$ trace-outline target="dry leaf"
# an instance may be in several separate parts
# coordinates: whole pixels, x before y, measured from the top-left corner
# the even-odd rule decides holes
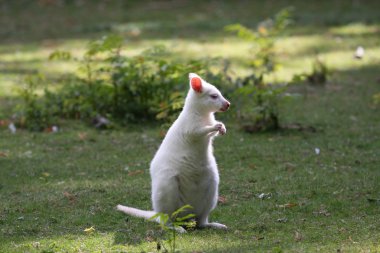
[[[70,193],[65,191],[63,194],[71,203],[73,203],[77,200],[76,199],[75,195],[74,195]]]
[[[38,247],[39,249],[41,245],[40,242],[33,242],[32,245],[33,247],[38,249]]]
[[[148,236],[144,239],[149,242],[154,242],[155,240],[152,236]]]
[[[262,236],[253,236],[252,239],[254,240],[258,240],[256,241],[261,240],[262,240],[265,238]]]
[[[222,196],[219,196],[218,198],[218,202],[222,204],[225,204],[227,201],[226,197]]]
[[[47,177],[51,176],[50,175],[50,173],[44,172],[43,171],[42,176]]]
[[[299,205],[296,203],[285,203],[287,204],[279,205],[277,206],[280,208],[291,208]]]
[[[295,231],[294,238],[295,241],[298,242],[302,240],[303,238],[302,234],[297,231]]]
[[[322,215],[327,217],[331,215],[326,208],[322,205],[319,211],[314,211],[313,214],[316,215]]]
[[[8,157],[8,154],[5,152],[0,152],[0,157]]]
[[[260,199],[270,199],[272,197],[272,193],[260,193],[262,194],[257,194],[257,197]]]
[[[141,174],[145,173],[144,172],[143,170],[134,170],[136,171],[132,171],[128,172],[128,176],[133,176]]]
[[[5,126],[9,125],[9,121],[7,120],[0,120],[0,126]]]
[[[48,127],[44,129],[45,132],[50,133],[55,133],[59,131],[59,130],[58,126],[53,125],[53,126]]]
[[[78,138],[82,141],[86,140],[87,138],[87,133],[83,132],[79,133],[78,134]]]
[[[87,228],[82,231],[86,232],[88,234],[92,233],[96,230],[95,229],[92,225],[90,228]]]
[[[353,240],[350,235],[349,238],[349,239],[352,243],[357,244],[359,242],[353,241]]]

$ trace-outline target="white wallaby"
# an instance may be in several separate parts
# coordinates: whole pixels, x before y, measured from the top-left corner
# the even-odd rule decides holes
[[[227,229],[225,225],[217,223],[210,223],[208,219],[210,213],[216,206],[218,199],[218,193],[219,175],[216,162],[213,153],[212,141],[215,136],[226,134],[226,129],[224,124],[215,120],[214,113],[220,111],[224,112],[229,108],[230,104],[216,87],[208,83],[196,74],[189,73],[190,88],[186,98],[183,110],[168,131],[160,147],[151,162],[150,171],[152,182],[152,197],[153,211],[146,211],[124,206],[118,204],[117,209],[127,214],[148,219],[157,213],[171,214],[186,204],[194,207],[187,212],[194,214],[197,226]]]

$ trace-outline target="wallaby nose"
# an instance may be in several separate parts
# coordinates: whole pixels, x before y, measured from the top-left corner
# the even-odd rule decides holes
[[[224,111],[228,110],[228,109],[230,106],[230,102],[226,100],[226,102],[224,104],[222,109],[220,110]]]

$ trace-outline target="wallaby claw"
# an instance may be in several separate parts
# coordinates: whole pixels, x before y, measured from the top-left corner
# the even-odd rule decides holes
[[[226,129],[223,123],[217,123],[215,126],[216,130],[218,131],[220,135],[222,135],[226,134]]]

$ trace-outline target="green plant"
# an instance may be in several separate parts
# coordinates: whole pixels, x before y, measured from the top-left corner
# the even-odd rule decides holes
[[[42,99],[41,93],[43,94],[46,89],[42,89],[46,80],[44,75],[40,74],[26,76],[24,80],[24,86],[18,90],[20,96],[23,102],[16,108],[16,110],[18,117],[18,124],[21,128],[25,126],[29,129],[33,131],[41,131],[51,126],[57,120],[56,115],[57,107],[48,102],[50,100]]]
[[[241,127],[248,132],[266,131],[271,130],[276,130],[280,128],[280,119],[279,104],[284,96],[288,85],[273,85],[261,83],[250,83],[257,81],[254,76],[243,79],[244,86],[235,91],[234,97],[239,97],[238,102],[238,116]]]
[[[89,43],[87,51],[82,58],[78,60],[80,65],[80,75],[70,81],[70,85],[65,85],[56,93],[55,100],[60,102],[61,114],[67,117],[84,119],[93,117],[99,114],[108,115],[115,119],[125,121],[144,121],[156,119],[163,121],[172,121],[178,114],[182,107],[184,94],[187,89],[188,82],[186,73],[191,72],[208,73],[210,61],[208,59],[183,62],[168,60],[170,53],[164,46],[156,46],[149,49],[136,56],[130,57],[121,54],[122,44],[121,36],[111,35]],[[69,53],[58,51],[51,55],[50,59],[72,59]]]
[[[278,39],[283,35],[286,29],[292,22],[292,8],[288,7],[281,10],[271,18],[264,20],[258,24],[255,30],[253,30],[241,24],[233,24],[225,27],[225,31],[236,33],[238,37],[252,43],[252,46],[250,54],[250,59],[248,60],[248,64],[252,69],[253,73],[259,78],[264,78],[264,75],[268,74],[276,70],[279,65],[276,61],[275,44]]]
[[[181,232],[184,231],[184,227],[188,228],[192,228],[196,226],[195,220],[190,220],[196,216],[188,212],[188,210],[193,208],[189,205],[185,205],[172,213],[171,215],[164,213],[158,213],[150,218],[150,220],[158,220],[160,228],[165,232],[168,232],[169,238],[162,242],[164,243],[158,242],[159,245],[163,247],[165,252],[169,252],[172,253],[177,252],[177,247],[176,236],[177,232]],[[169,249],[164,246],[167,244]]]
[[[307,74],[305,74],[307,79],[310,84],[321,85],[325,84],[327,81],[330,74],[330,71],[328,67],[325,62],[324,62],[317,56],[312,64],[312,69],[311,73]]]
[[[287,84],[277,85],[270,85],[265,82],[265,77],[275,71],[279,65],[276,60],[275,43],[280,37],[288,26],[292,23],[291,12],[291,8],[285,8],[277,13],[273,18],[267,19],[260,23],[255,30],[250,29],[240,24],[226,26],[225,30],[236,33],[239,38],[246,40],[252,43],[251,58],[247,61],[251,71],[251,74],[245,77],[236,79],[235,84],[236,89],[233,94],[237,105],[237,116],[240,120],[243,129],[250,132],[269,130],[275,130],[280,127],[279,120],[279,104],[284,95],[287,88]]]

